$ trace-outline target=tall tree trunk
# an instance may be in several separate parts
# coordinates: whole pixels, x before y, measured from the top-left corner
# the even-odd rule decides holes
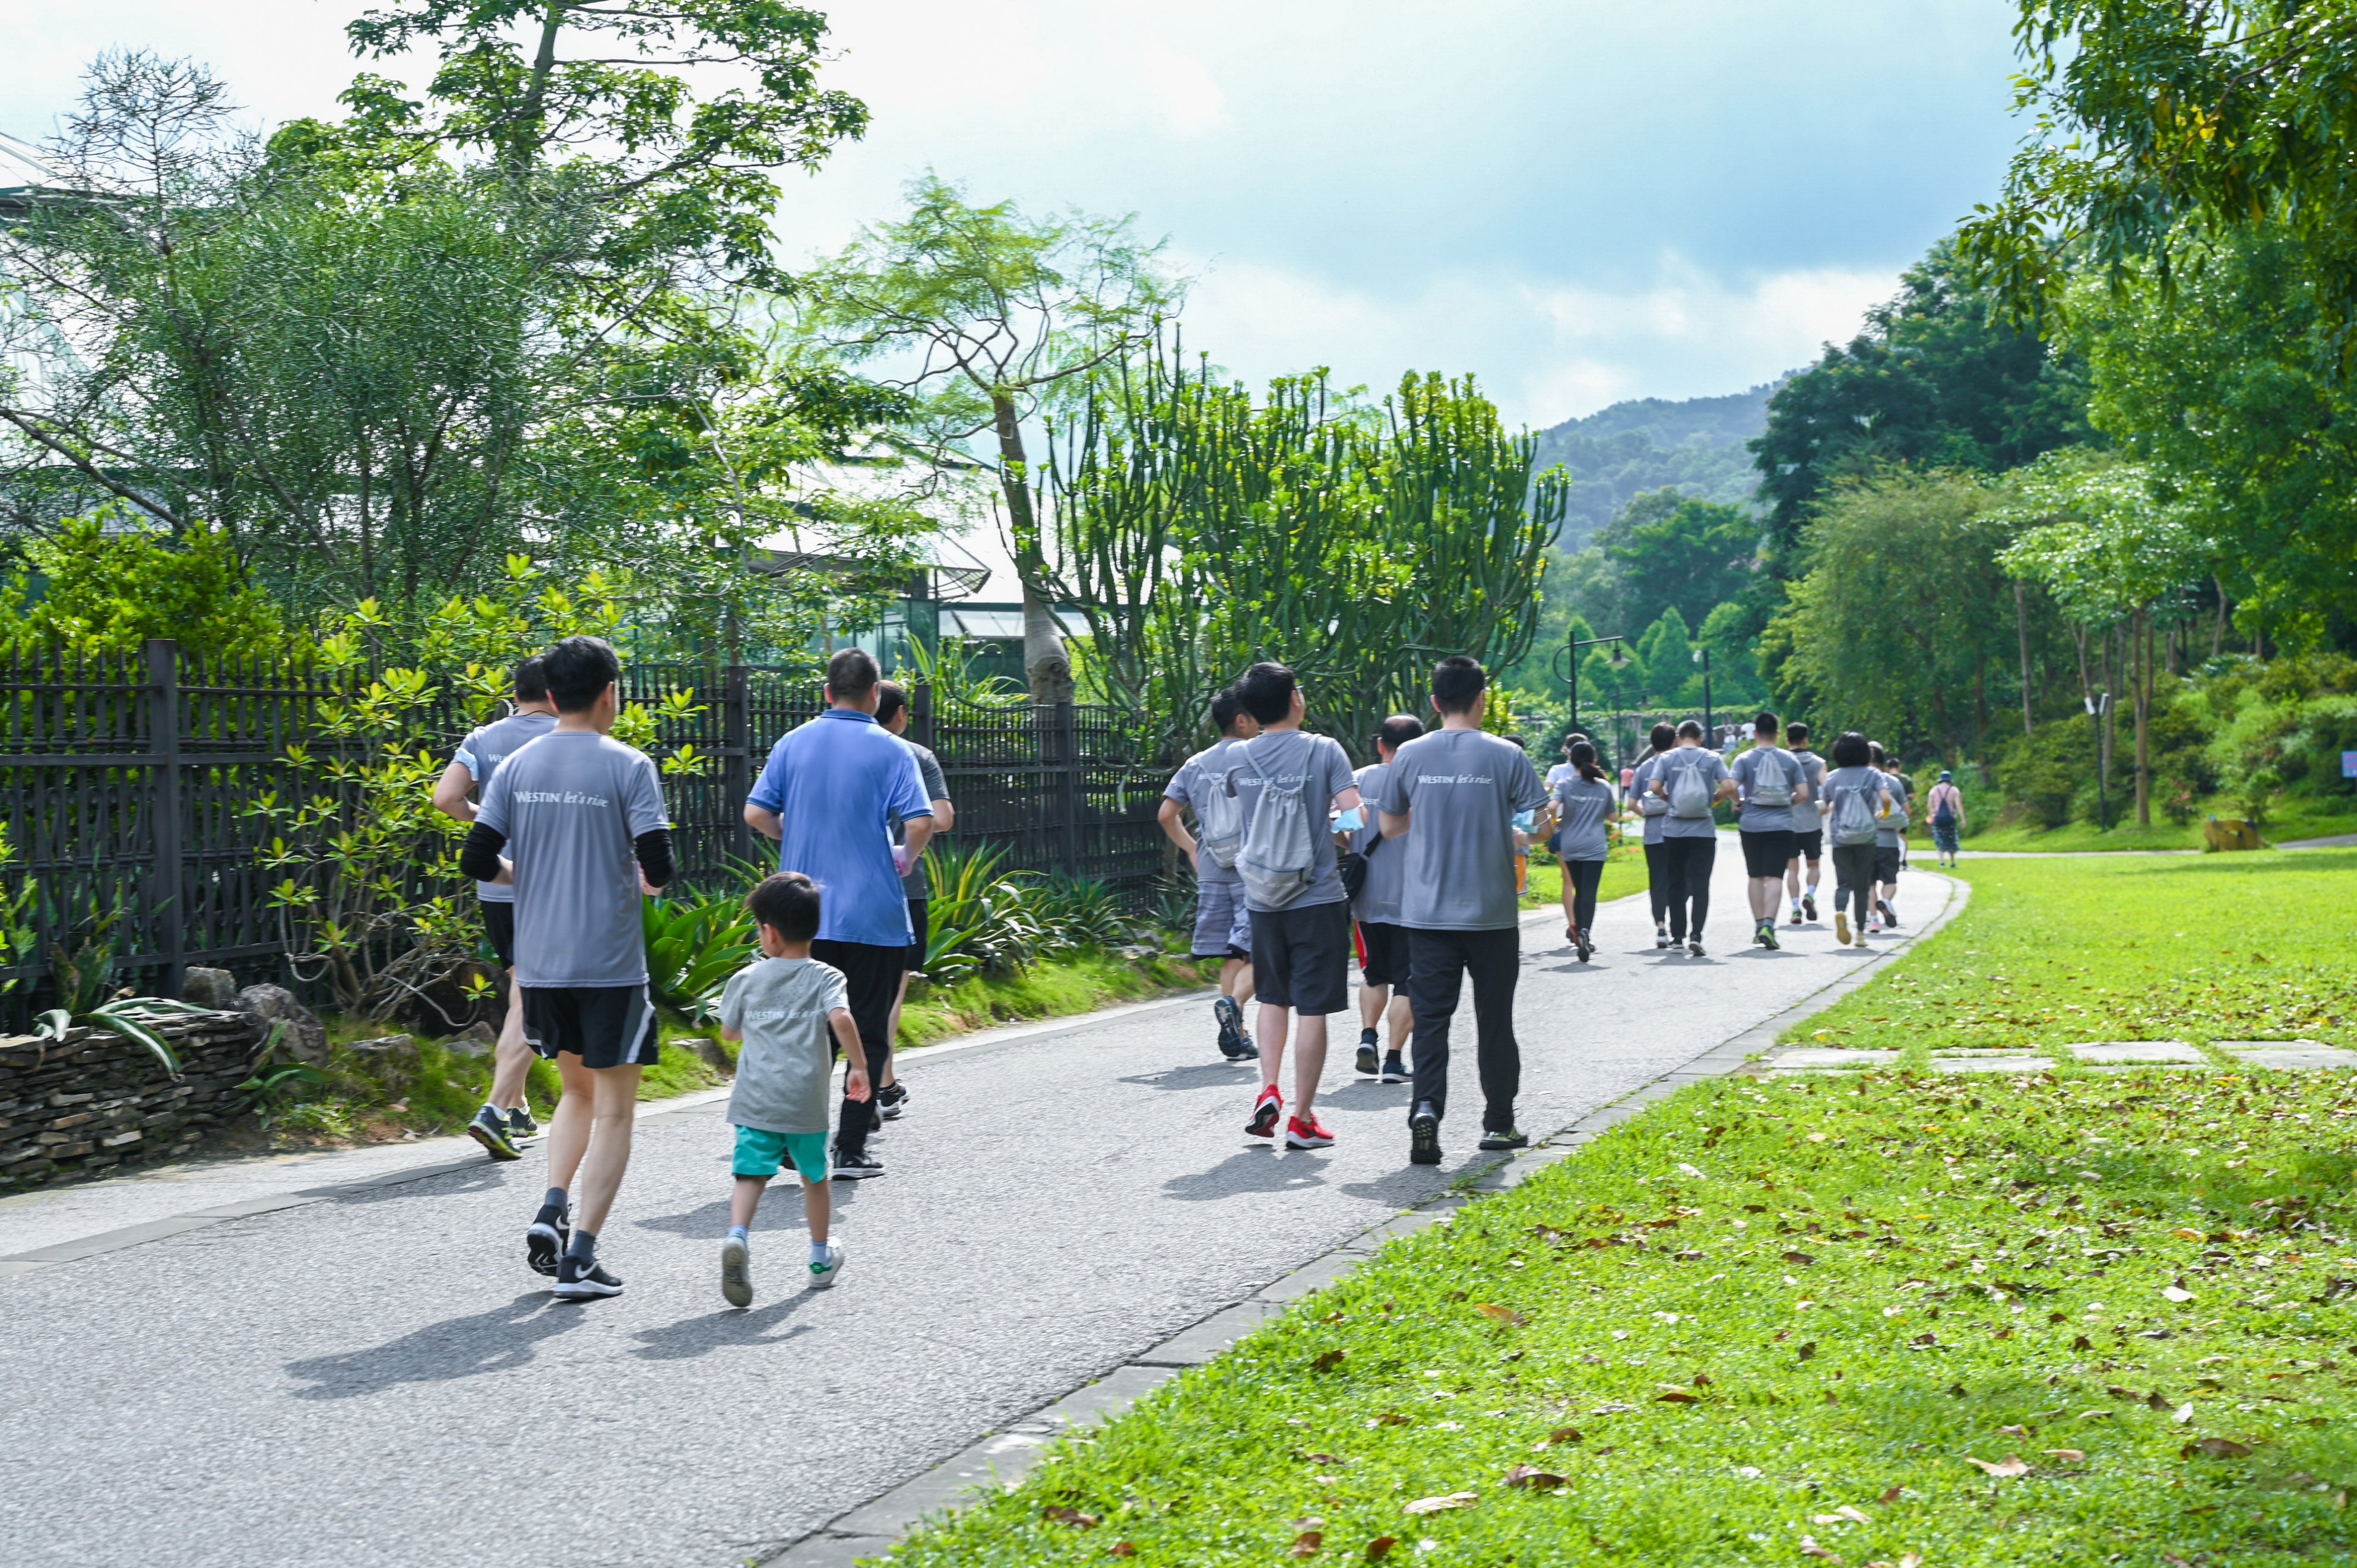
[[[2030,658],[2027,624],[2025,584],[2017,578],[2014,584],[2020,669],[2020,694],[2025,736],[2034,733],[2033,703]]]
[[[2213,623],[2212,654],[2213,660],[2222,654],[2224,636],[2229,618],[2229,600],[2221,577],[2213,576],[2213,583],[2217,589],[2219,601],[2216,618]]]
[[[1012,554],[1020,583],[1024,631],[1024,660],[1029,692],[1036,706],[1072,702],[1074,687],[1070,657],[1044,589],[1045,564],[1028,477],[1028,456],[1013,397],[1000,391],[993,394],[994,424],[1001,456],[1000,472],[1002,491],[1009,510]]]
[[[564,26],[571,0],[552,0],[543,16],[541,32],[524,97],[513,124],[500,134],[502,171],[510,180],[519,180],[528,173],[540,145],[540,124],[545,111],[547,87],[554,70],[556,44]]]
[[[2148,741],[2149,716],[2154,676],[2154,633],[2148,611],[2140,609],[2132,616],[2129,631],[2135,709],[2135,795],[2136,820],[2139,828],[2150,828],[2150,776]]]
[[[1975,667],[1975,750],[1985,750],[1989,726],[1989,714],[1986,689],[1986,667],[1983,664]],[[1949,751],[1950,767],[1960,765],[1961,756],[1958,746],[1952,742]]]

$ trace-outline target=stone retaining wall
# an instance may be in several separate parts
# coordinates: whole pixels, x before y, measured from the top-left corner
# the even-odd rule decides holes
[[[109,1030],[77,1026],[58,1042],[29,1036],[0,1036],[0,1193],[142,1162],[156,1162],[187,1154],[236,1115],[242,1099],[235,1087],[249,1077],[249,1064],[262,1044],[265,1024],[244,1013],[221,1012],[178,1019],[158,1029],[180,1060],[183,1075],[175,1080],[150,1050]]]

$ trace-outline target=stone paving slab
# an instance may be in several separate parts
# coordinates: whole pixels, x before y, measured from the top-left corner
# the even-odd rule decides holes
[[[2319,1045],[2287,1045],[2227,1048],[2235,1058],[2256,1068],[2296,1070],[2343,1069],[2357,1068],[2357,1052]]]
[[[2034,1055],[2016,1057],[1933,1055],[1931,1065],[1936,1072],[1986,1072],[2032,1073],[2051,1070],[2056,1065],[2054,1058]]]
[[[2123,1041],[2068,1045],[2067,1049],[2073,1059],[2084,1065],[2115,1064],[2174,1063],[2208,1066],[2209,1059],[2199,1048],[2181,1041]]]

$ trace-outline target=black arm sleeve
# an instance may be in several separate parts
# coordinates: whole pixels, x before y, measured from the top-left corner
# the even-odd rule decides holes
[[[477,821],[472,824],[460,850],[457,865],[464,875],[479,882],[496,881],[501,870],[500,853],[507,843],[506,835]]]
[[[647,882],[657,888],[668,886],[675,875],[670,829],[659,828],[639,835],[634,840],[635,854]]]

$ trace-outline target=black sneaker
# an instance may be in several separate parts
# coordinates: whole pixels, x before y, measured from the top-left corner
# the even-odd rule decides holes
[[[466,1128],[467,1133],[482,1146],[494,1161],[504,1162],[518,1160],[522,1155],[513,1142],[508,1119],[496,1110],[487,1105],[480,1108]]]
[[[1796,903],[1791,907],[1789,924],[1797,928],[1804,922],[1801,906]]]
[[[1656,949],[1667,949],[1673,945],[1673,940],[1665,928],[1657,925],[1656,933]]]
[[[904,1085],[896,1082],[877,1091],[877,1097],[883,1120],[898,1120],[905,1111],[908,1094]]]
[[[527,1106],[521,1105],[508,1112],[507,1119],[511,1139],[518,1143],[539,1136],[541,1129]]]
[[[559,1261],[569,1244],[570,1233],[569,1224],[564,1216],[553,1219],[536,1219],[527,1231],[527,1263],[533,1273],[553,1277],[558,1273]]]
[[[601,1265],[567,1253],[558,1262],[557,1282],[550,1294],[558,1300],[579,1301],[619,1295],[622,1290],[622,1282]]]
[[[1688,953],[1692,956],[1697,958],[1705,956],[1705,947],[1698,936],[1690,940],[1686,944]]]
[[[1900,923],[1896,916],[1895,909],[1888,900],[1877,900],[1883,918],[1883,923],[1886,929],[1896,929]]]
[[[1529,1144],[1528,1136],[1517,1129],[1511,1129],[1485,1132],[1477,1146],[1485,1151],[1509,1151],[1527,1147]]]
[[[1813,893],[1803,896],[1803,908],[1807,919],[1813,923],[1819,918],[1814,897]]]
[[[1576,933],[1575,945],[1577,961],[1584,963],[1590,961],[1595,949],[1587,930],[1582,929]]]
[[[834,1155],[832,1172],[834,1177],[843,1179],[864,1179],[884,1175],[884,1165],[878,1159],[865,1151],[844,1151],[838,1148]]]
[[[1355,1069],[1361,1076],[1373,1078],[1380,1073],[1379,1054],[1375,1038],[1371,1032],[1362,1037],[1357,1047],[1355,1057]]]
[[[1223,1056],[1232,1060],[1240,1059],[1247,1053],[1243,1042],[1243,1023],[1241,1007],[1232,997],[1222,995],[1214,1000],[1213,1009],[1218,1026],[1218,1045]]]
[[[1381,1073],[1381,1081],[1387,1083],[1403,1083],[1412,1081],[1412,1072],[1397,1051],[1387,1054],[1384,1058]]]
[[[1437,1165],[1441,1159],[1441,1150],[1438,1139],[1439,1116],[1429,1103],[1419,1102],[1412,1114],[1409,1122],[1411,1139],[1410,1162],[1420,1165]]]

